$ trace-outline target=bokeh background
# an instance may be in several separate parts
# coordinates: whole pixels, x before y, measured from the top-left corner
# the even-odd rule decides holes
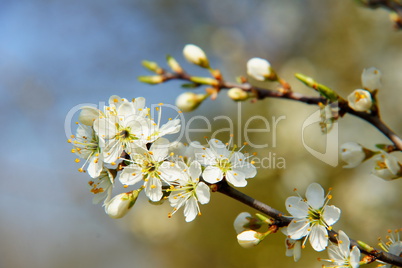
[[[178,81],[155,86],[138,83],[137,76],[149,74],[141,66],[141,60],[146,59],[164,63],[166,53],[173,55],[191,72],[198,75],[208,75],[205,71],[186,64],[180,52],[186,43],[195,43],[205,50],[215,68],[220,68],[227,80],[235,81],[237,75],[245,74],[245,65],[248,59],[256,56],[268,59],[280,75],[289,81],[295,90],[307,94],[315,94],[293,78],[295,72],[304,73],[335,89],[344,96],[360,85],[360,76],[363,68],[374,66],[383,72],[383,86],[378,95],[384,121],[398,133],[402,133],[400,118],[402,112],[401,97],[402,32],[396,32],[392,27],[386,11],[365,9],[353,1],[305,0],[300,1],[282,0],[115,0],[80,1],[74,0],[1,0],[0,6],[0,117],[2,128],[0,198],[0,267],[194,267],[322,267],[316,257],[327,258],[326,252],[316,253],[307,246],[300,261],[296,265],[291,258],[285,257],[284,236],[280,233],[272,235],[257,247],[247,250],[238,246],[232,224],[237,214],[243,211],[256,212],[246,206],[219,194],[213,194],[211,202],[202,208],[203,215],[191,223],[185,223],[181,211],[168,220],[169,205],[151,206],[144,200],[140,200],[125,219],[111,220],[100,205],[94,207],[87,186],[88,176],[79,172],[65,134],[64,121],[68,111],[79,104],[106,101],[112,93],[128,98],[145,96],[148,103],[173,103],[182,90]],[[318,109],[300,103],[269,99],[256,103],[244,102],[240,108],[222,93],[216,101],[207,100],[200,108],[185,117],[201,115],[211,119],[218,115],[232,116],[236,127],[254,115],[265,116],[272,124],[272,117],[287,116],[278,125],[276,132],[277,142],[273,144],[274,132],[250,134],[253,141],[268,142],[268,148],[257,150],[261,157],[283,157],[286,166],[282,169],[272,165],[259,171],[258,176],[250,181],[244,192],[283,211],[286,197],[292,195],[296,186],[302,195],[310,182],[317,181],[326,188],[334,187],[332,203],[342,209],[342,217],[334,229],[341,229],[351,236],[375,245],[379,236],[385,236],[387,229],[401,228],[401,181],[386,182],[370,174],[372,160],[352,170],[329,166],[307,152],[301,140],[301,128],[303,121]],[[370,125],[348,115],[340,121],[338,142],[357,141],[370,148],[387,140]],[[313,125],[306,130],[305,143],[318,150],[325,148],[325,137],[320,132],[318,125]],[[255,120],[249,127],[264,127],[261,121]],[[214,130],[229,126],[217,121]],[[193,140],[201,139],[209,133],[198,133]],[[228,133],[221,133],[219,139],[228,140]],[[275,89],[275,83],[264,86]]]

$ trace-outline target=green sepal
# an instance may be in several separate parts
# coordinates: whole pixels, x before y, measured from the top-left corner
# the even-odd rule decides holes
[[[296,72],[295,77],[309,87],[313,88],[314,89],[319,92],[322,96],[332,102],[338,101],[339,97],[339,96],[335,91],[324,85],[318,83],[312,78]]]

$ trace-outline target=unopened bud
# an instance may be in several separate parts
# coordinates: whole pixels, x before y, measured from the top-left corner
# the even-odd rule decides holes
[[[109,201],[105,206],[105,212],[112,218],[121,218],[127,214],[127,213],[135,203],[141,190],[137,190],[127,193],[123,193],[116,196]]]
[[[151,84],[158,84],[163,82],[164,81],[162,76],[160,75],[156,75],[152,76],[139,76],[138,79],[140,82]]]
[[[392,155],[382,152],[376,159],[374,168],[372,172],[375,175],[385,180],[393,180],[401,177],[401,167],[396,158]]]
[[[261,81],[265,81],[269,80],[271,81],[275,81],[278,79],[276,74],[275,72],[268,61],[264,59],[260,58],[251,58],[247,63],[247,74],[257,80]]]
[[[235,101],[242,101],[246,100],[250,97],[248,93],[248,92],[245,91],[239,88],[231,88],[227,93],[230,98]]]
[[[183,54],[184,56],[189,62],[204,68],[209,68],[209,62],[207,57],[204,51],[199,47],[195,45],[191,44],[187,44],[184,48],[183,50]]]
[[[362,163],[365,159],[366,155],[362,146],[359,144],[355,142],[347,142],[341,146],[340,150],[341,159],[345,162],[348,164],[342,167],[346,168],[352,168],[356,167]]]
[[[208,95],[200,94],[196,94],[192,92],[185,92],[178,96],[178,97],[176,101],[176,105],[181,111],[185,112],[189,112],[194,110],[205,100]]]
[[[257,232],[252,230],[247,230],[249,231],[245,231],[237,235],[238,244],[244,248],[251,248],[259,244],[261,241],[260,236],[261,238],[261,234]]]
[[[167,58],[167,62],[169,66],[174,72],[178,73],[182,73],[183,71],[182,67],[179,64],[172,56],[168,55]]]
[[[144,60],[143,62],[142,60],[142,65],[149,70],[158,74],[161,74],[163,72],[162,68],[160,68],[158,64],[155,62]]]
[[[372,90],[379,89],[381,86],[381,75],[382,75],[380,70],[374,67],[372,67],[370,68],[364,69],[361,77],[362,83],[363,88],[370,90]]]
[[[361,112],[369,112],[373,104],[372,98],[370,92],[366,90],[362,89],[355,89],[348,97],[348,103],[349,107],[356,111]]]

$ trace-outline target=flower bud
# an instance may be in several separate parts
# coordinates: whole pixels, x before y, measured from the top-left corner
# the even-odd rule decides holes
[[[150,76],[139,76],[138,79],[141,82],[151,84],[158,84],[163,82],[164,80],[163,76],[159,75],[154,75]]]
[[[369,112],[371,108],[373,103],[371,95],[369,91],[362,89],[355,89],[348,97],[348,103],[349,107],[356,111],[361,112]]]
[[[267,60],[260,58],[251,58],[247,63],[247,74],[257,80],[262,81],[270,80],[272,81],[276,81],[277,79],[276,73],[275,73],[270,64]]]
[[[364,69],[361,77],[362,83],[363,88],[370,90],[372,90],[379,89],[381,86],[381,71],[374,67],[370,67],[372,68]]]
[[[156,62],[148,61],[144,60],[143,62],[142,60],[142,65],[149,70],[158,74],[164,73],[163,72],[163,71]]]
[[[230,98],[235,101],[244,101],[248,99],[249,97],[249,93],[239,88],[234,87],[236,88],[231,88],[227,93]]]
[[[245,226],[249,224],[250,223],[250,219],[252,216],[250,213],[246,212],[241,212],[236,218],[234,222],[234,228],[237,234],[238,234],[246,230]]]
[[[373,174],[385,180],[392,180],[400,177],[401,175],[401,167],[396,158],[393,156],[384,152],[383,151],[376,159],[375,165],[373,170]]]
[[[244,248],[251,248],[259,244],[261,241],[260,236],[261,238],[261,234],[257,232],[252,230],[248,230],[248,231],[241,232],[241,233],[237,235],[238,244]]]
[[[88,126],[92,126],[94,121],[99,117],[100,113],[100,112],[97,108],[89,106],[86,106],[81,108],[81,111],[78,117],[78,120],[83,124]]]
[[[136,190],[128,193],[123,193],[116,196],[109,201],[105,206],[105,211],[110,217],[115,219],[120,218],[121,218],[126,215],[129,210],[135,203],[138,197],[140,190]]]
[[[364,161],[366,157],[363,147],[359,144],[355,142],[348,142],[344,144],[343,144],[340,149],[341,158],[343,161],[347,163],[348,164],[342,167],[346,168],[352,168],[356,167]]]
[[[202,102],[208,96],[206,95],[200,94],[196,94],[192,92],[185,92],[178,96],[177,100],[176,101],[176,105],[181,111],[185,112],[189,112],[195,110]]]
[[[187,44],[184,48],[183,50],[183,54],[184,56],[189,62],[204,68],[209,68],[209,62],[207,57],[204,51],[199,47],[195,45],[191,44]]]

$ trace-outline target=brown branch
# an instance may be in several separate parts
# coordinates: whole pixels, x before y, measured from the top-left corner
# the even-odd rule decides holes
[[[274,226],[283,227],[289,225],[292,220],[292,217],[286,217],[284,213],[273,208],[268,205],[249,196],[243,193],[232,187],[225,181],[222,181],[214,185],[218,186],[216,191],[217,191],[238,201],[267,215],[275,220]],[[367,252],[363,247],[359,245],[357,241],[350,239],[351,247],[356,246],[359,248],[361,252],[365,254],[373,257],[373,259],[385,262],[397,266],[402,267],[402,257],[398,256],[382,251],[374,249],[374,251]],[[330,241],[338,244],[338,233],[333,230],[328,231]]]
[[[312,105],[317,105],[320,103],[325,103],[328,101],[322,97],[307,96],[293,91],[284,91],[267,89],[253,86],[248,83],[238,84],[225,81],[221,79],[216,87],[219,91],[236,87],[248,92],[255,92],[257,95],[257,99],[261,100],[267,98],[276,98],[292,100]],[[402,139],[382,121],[379,115],[378,110],[371,113],[361,112],[356,112],[348,106],[346,102],[340,102],[339,105],[341,115],[350,114],[370,123],[386,136],[395,146],[400,151],[402,151]],[[165,71],[162,75],[163,81],[178,80],[188,81],[191,82],[191,76],[184,72],[179,74],[177,73],[170,73]]]

